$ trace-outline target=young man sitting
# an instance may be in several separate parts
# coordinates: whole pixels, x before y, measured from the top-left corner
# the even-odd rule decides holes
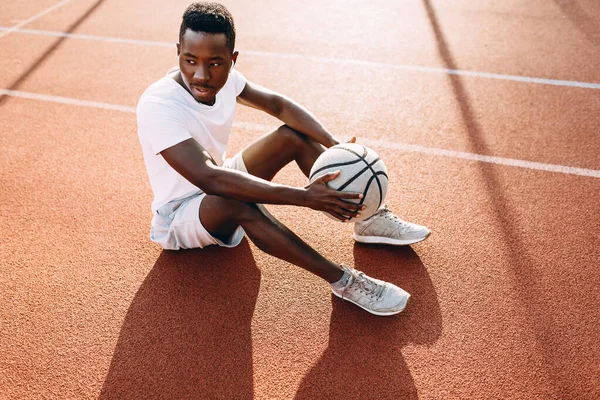
[[[214,3],[193,3],[184,13],[177,46],[179,65],[149,87],[140,98],[137,108],[138,132],[154,197],[152,205],[153,215],[150,237],[165,249],[200,248],[211,245],[237,247],[245,234],[263,251],[307,270],[329,282],[335,295],[351,302],[376,315],[393,315],[403,310],[409,297],[408,293],[392,284],[374,279],[355,269],[326,259],[268,213],[261,204],[277,204],[299,206],[327,212],[341,220],[347,220],[359,214],[362,206],[345,201],[360,198],[358,194],[338,192],[325,184],[336,177],[338,173],[329,173],[306,187],[293,187],[271,183],[275,174],[293,160],[307,177],[316,158],[327,148],[340,143],[306,109],[286,97],[246,80],[234,67],[238,54],[235,50],[235,31],[233,18],[224,6]],[[427,228],[400,220],[384,207],[369,219],[355,224],[355,240],[403,245],[415,243],[426,238],[430,233]],[[283,126],[259,139],[231,158],[225,158],[225,152],[233,120],[236,102],[265,112],[283,121]]]

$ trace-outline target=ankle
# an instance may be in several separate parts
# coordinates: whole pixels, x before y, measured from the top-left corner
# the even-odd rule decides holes
[[[347,284],[350,277],[350,273],[349,275],[347,271],[342,271],[343,273],[342,277],[338,280],[334,282],[330,282],[330,284],[333,288],[340,289],[344,288]]]

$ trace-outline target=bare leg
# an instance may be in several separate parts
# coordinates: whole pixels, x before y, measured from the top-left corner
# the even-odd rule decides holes
[[[249,173],[267,180],[272,180],[276,173],[289,163],[295,161],[303,173],[308,177],[313,164],[320,154],[324,151],[324,147],[320,144],[302,134],[297,132],[285,125],[283,125],[273,132],[262,137],[250,145],[242,151],[243,159]]]
[[[260,205],[244,203],[231,199],[208,195],[202,202],[200,208],[200,219],[204,227],[214,236],[224,241],[228,239],[238,226],[242,226],[251,240],[262,250],[271,255],[296,265],[332,283],[342,279],[343,271],[339,265],[328,260],[322,256],[303,241],[296,235],[272,216]]]
[[[242,226],[249,237],[260,249],[271,255],[296,265],[330,282],[335,282],[342,278],[344,272],[339,265],[326,259],[275,218],[261,205],[243,203],[235,200],[209,195],[202,201],[199,214],[203,226],[214,236],[222,240],[227,240],[238,226]],[[270,181],[277,172],[294,160],[307,177],[315,160],[325,150],[322,145],[284,125],[274,131],[264,136],[243,150],[242,155],[249,173]]]

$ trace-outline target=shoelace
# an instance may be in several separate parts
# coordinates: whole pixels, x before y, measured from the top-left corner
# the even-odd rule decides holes
[[[348,269],[347,271],[350,275],[349,279],[342,293],[342,298],[344,298],[346,291],[356,284],[358,286],[358,290],[362,293],[364,293],[370,297],[379,299],[383,292],[384,286],[376,283],[366,276],[361,272],[354,269]]]
[[[379,213],[382,217],[391,219],[395,221],[404,229],[409,228],[410,224],[396,216],[387,207],[387,205],[384,205],[379,211]]]

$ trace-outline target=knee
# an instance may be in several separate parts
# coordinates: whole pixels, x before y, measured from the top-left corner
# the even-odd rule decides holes
[[[242,225],[246,223],[250,223],[261,217],[260,211],[257,205],[252,203],[247,203],[243,202],[233,199],[226,198],[222,198],[222,207],[226,207],[232,220],[236,221],[237,224]]]
[[[293,129],[286,125],[282,125],[276,130],[277,134],[281,141],[285,146],[290,147],[297,148],[305,146],[307,143],[308,137],[301,133]]]

